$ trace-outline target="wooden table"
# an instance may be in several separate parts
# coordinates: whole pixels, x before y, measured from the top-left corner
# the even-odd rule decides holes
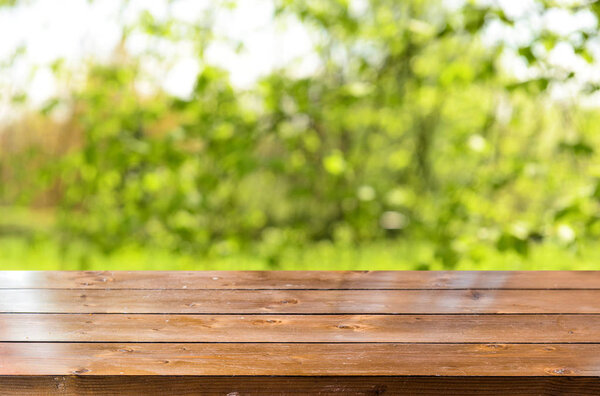
[[[600,272],[0,272],[0,395],[49,394],[73,395],[98,394],[215,394],[232,395],[255,394],[433,394],[600,394]]]

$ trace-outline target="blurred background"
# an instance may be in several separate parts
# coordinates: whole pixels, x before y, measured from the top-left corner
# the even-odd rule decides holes
[[[600,227],[600,40],[598,34],[599,2],[570,0],[102,0],[0,0],[0,269],[502,269],[598,269]]]

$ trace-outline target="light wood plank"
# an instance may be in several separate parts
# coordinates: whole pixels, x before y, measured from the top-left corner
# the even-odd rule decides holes
[[[175,315],[35,314],[0,314],[0,341],[23,342],[235,342],[432,342],[459,343],[476,342],[487,343],[545,343],[600,342],[600,315],[357,315]]]
[[[251,314],[289,313],[308,314],[316,313],[335,314],[377,314],[512,313],[600,313],[600,290],[382,290],[378,291],[362,290],[262,290],[258,291],[240,290],[95,290],[2,289],[0,293],[0,313],[22,312],[27,313],[207,313]]]
[[[400,344],[288,344],[268,343],[216,344],[210,343],[196,344],[150,343],[142,344],[60,343],[0,343],[0,375],[241,375],[315,376],[346,375],[509,376],[539,376],[548,375],[571,376],[600,376],[600,344],[595,344]]]
[[[34,288],[131,289],[566,289],[600,289],[600,271],[344,271],[182,271],[103,271],[99,272],[85,271],[0,271],[0,288]]]

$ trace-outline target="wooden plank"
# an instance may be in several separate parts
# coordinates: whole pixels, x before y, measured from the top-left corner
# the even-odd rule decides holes
[[[384,314],[495,313],[600,313],[600,290],[381,290],[376,292],[368,290],[154,290],[96,290],[2,289],[0,293],[0,313],[22,312],[27,313],[213,313],[263,314],[274,313]]]
[[[360,377],[247,377],[147,376],[36,376],[23,377],[9,376],[0,378],[0,394],[7,396],[54,395],[68,396],[117,395],[216,395],[245,396],[265,395],[267,389],[270,394],[301,395],[313,394],[326,395],[419,395],[427,396],[452,395],[477,396],[484,395],[516,396],[535,395],[583,395],[600,394],[600,378],[596,377],[385,377],[378,376]]]
[[[600,289],[600,271],[350,271],[345,272],[325,271],[134,271],[104,271],[100,272],[58,271],[0,271],[0,288],[52,288],[115,289],[594,289]]]
[[[118,344],[86,343],[0,343],[0,375],[230,375],[267,375],[290,376],[368,375],[489,376],[538,376],[549,375],[572,376],[600,376],[600,344],[374,344],[344,343],[340,344],[228,343],[177,344],[171,343]]]
[[[429,343],[433,342],[456,343],[543,343],[600,342],[600,315],[266,315],[178,315],[32,314],[0,314],[0,341],[21,342],[32,341],[41,342],[406,342]]]

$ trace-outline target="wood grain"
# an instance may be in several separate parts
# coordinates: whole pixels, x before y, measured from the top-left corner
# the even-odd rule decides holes
[[[354,343],[332,344],[245,343],[205,343],[197,344],[151,343],[138,344],[132,343],[0,343],[0,375],[236,375],[320,376],[339,375],[379,375],[402,376],[406,375],[451,376],[538,376],[548,375],[571,376],[600,376],[600,344],[590,344],[366,344]]]
[[[430,342],[459,343],[475,342],[484,343],[547,343],[600,342],[600,315],[266,315],[135,315],[75,314],[71,315],[55,314],[0,314],[0,341],[25,342],[224,342]]]
[[[600,271],[193,271],[26,271],[0,271],[0,288],[17,288],[138,289],[594,289],[600,289]]]
[[[540,395],[553,396],[566,395],[575,396],[600,394],[600,377],[446,377],[382,377],[378,376],[346,377],[253,377],[243,376],[235,377],[209,376],[205,377],[191,376],[51,376],[8,376],[0,378],[0,393],[4,396],[38,396],[57,395],[62,396],[167,395],[208,395],[251,396],[268,394],[273,395],[369,395],[416,395],[429,396],[452,395],[475,396],[511,396]]]
[[[193,313],[266,314],[270,313],[387,314],[513,313],[600,313],[600,290],[381,290],[377,291],[363,290],[127,290],[92,290],[2,289],[0,293],[0,312],[47,313]]]
[[[0,272],[0,394],[198,394],[286,394],[564,394],[600,393],[600,272],[245,272]]]

